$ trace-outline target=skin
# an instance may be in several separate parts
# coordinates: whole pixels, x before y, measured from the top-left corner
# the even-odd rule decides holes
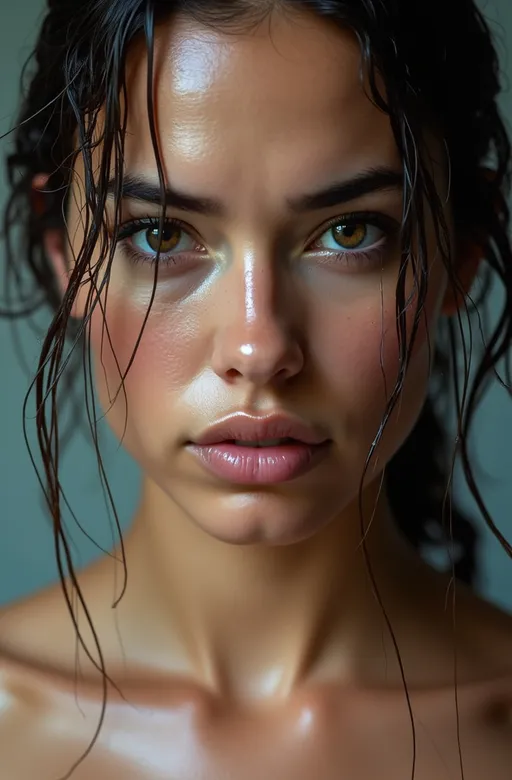
[[[224,199],[223,217],[168,211],[191,226],[188,259],[162,271],[147,326],[125,382],[127,404],[118,390],[146,314],[154,280],[151,267],[131,264],[119,246],[105,303],[110,344],[99,307],[93,315],[90,336],[98,395],[113,431],[122,441],[144,472],[141,499],[125,542],[129,587],[116,610],[109,608],[119,589],[120,565],[107,557],[80,573],[80,582],[110,674],[128,702],[110,689],[111,709],[97,745],[73,778],[209,778],[407,778],[413,766],[410,715],[391,634],[373,591],[361,546],[358,489],[368,449],[378,430],[398,368],[394,296],[399,265],[398,244],[391,237],[372,267],[327,263],[309,247],[328,236],[329,220],[354,212],[380,212],[399,222],[403,197],[398,189],[375,192],[341,206],[292,215],[285,202],[375,167],[401,168],[388,120],[366,98],[358,77],[359,53],[353,37],[311,17],[285,15],[246,35],[228,36],[177,18],[157,32],[155,101],[159,144],[167,183],[196,196]],[[512,704],[512,619],[461,586],[456,587],[459,703],[465,774],[460,773],[453,685],[453,583],[420,560],[396,533],[382,485],[382,469],[409,434],[425,398],[438,318],[453,308],[431,230],[429,295],[399,409],[392,417],[365,482],[363,498],[368,557],[399,648],[417,725],[418,753],[415,779],[506,777],[512,757],[509,709]],[[53,587],[4,610],[0,617],[3,690],[7,704],[0,722],[0,745],[12,778],[49,780],[64,774],[87,746],[99,717],[102,690],[100,676],[77,643],[59,588]],[[329,456],[310,473],[293,481],[264,488],[229,485],[204,472],[183,445],[218,419],[239,410],[257,414],[286,411],[317,427],[334,441]],[[145,104],[146,66],[143,49],[134,47],[128,61],[129,124],[125,154],[126,172],[158,181]],[[83,169],[77,160],[68,223],[72,249],[77,254],[83,235]],[[63,241],[51,235],[47,245],[63,287],[66,282]],[[158,207],[126,200],[121,221],[158,215]],[[84,285],[75,305],[74,316],[83,316],[87,290]],[[79,611],[84,640],[93,651],[93,639]],[[77,656],[80,664],[78,711],[75,700]],[[440,192],[445,184],[441,165],[436,172]]]

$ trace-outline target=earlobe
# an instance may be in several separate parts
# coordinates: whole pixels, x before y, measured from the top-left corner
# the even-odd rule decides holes
[[[482,260],[484,256],[484,252],[483,247],[474,242],[463,242],[459,250],[456,274],[461,289],[455,289],[449,280],[443,303],[442,312],[444,315],[449,317],[454,315],[463,307],[466,297],[469,293],[476,277]]]
[[[51,262],[56,279],[58,283],[61,296],[63,296],[67,289],[69,278],[69,270],[66,263],[65,242],[63,229],[55,228],[51,228],[44,231],[43,242],[45,253],[48,258]]]
[[[44,228],[43,235],[43,245],[46,255],[51,262],[55,274],[58,281],[61,294],[65,292],[67,285],[67,279],[68,271],[65,260],[64,231],[59,228]],[[45,193],[44,191],[48,183],[49,177],[47,174],[38,174],[32,180],[32,206],[33,210],[38,217],[43,218],[46,210]]]

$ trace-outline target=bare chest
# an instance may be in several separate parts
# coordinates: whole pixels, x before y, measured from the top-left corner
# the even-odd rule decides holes
[[[74,780],[243,780],[275,778],[282,780],[460,780],[509,780],[512,761],[512,724],[504,707],[475,707],[474,703],[460,699],[458,724],[453,694],[434,700],[411,699],[412,717],[404,694],[391,700],[372,698],[304,697],[290,705],[265,710],[229,708],[187,697],[171,708],[144,704],[115,703],[110,705],[92,750],[70,776],[68,772],[87,749],[95,734],[100,713],[97,703],[63,700],[35,718],[20,710],[6,720],[0,734],[1,780],[63,780],[68,775]]]

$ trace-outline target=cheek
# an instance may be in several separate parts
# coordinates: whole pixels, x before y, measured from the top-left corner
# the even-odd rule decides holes
[[[376,296],[372,291],[364,297],[355,297],[350,301],[346,299],[340,304],[335,300],[324,301],[315,311],[313,330],[311,340],[317,363],[322,366],[322,372],[339,391],[344,387],[352,387],[356,393],[359,387],[373,388],[378,381],[383,382],[383,369],[387,375],[397,371],[398,367],[399,351],[396,330],[394,295]]]
[[[322,366],[321,370],[333,402],[341,405],[340,409],[348,412],[358,409],[365,415],[368,411],[370,406],[375,405],[382,409],[385,385],[394,384],[399,366],[399,355],[394,312],[390,309],[382,311],[380,302],[370,306],[356,307],[351,311],[345,312],[340,319],[340,312],[332,311],[331,316],[325,311],[318,329],[318,337],[314,339],[317,365]]]
[[[345,302],[342,309],[333,305],[324,306],[318,313],[313,341],[316,346],[315,361],[324,379],[322,391],[326,395],[328,408],[337,409],[340,425],[340,437],[361,442],[365,448],[374,439],[381,425],[387,404],[395,389],[401,368],[400,349],[397,327],[395,300],[395,283],[390,283],[384,287],[382,296],[369,295],[351,303]],[[429,281],[429,292],[420,320],[405,382],[387,434],[401,439],[410,431],[423,405],[435,350],[435,335],[443,291],[442,279],[436,275]],[[410,301],[406,314],[407,341],[409,343],[418,301],[414,298]]]
[[[120,376],[126,373],[124,386],[133,417],[141,417],[136,412],[140,409],[146,418],[170,401],[179,397],[195,375],[200,369],[202,356],[200,349],[202,341],[197,336],[195,321],[189,317],[185,319],[179,310],[153,306],[145,326],[144,321],[147,308],[110,295],[104,323],[102,312],[97,308],[91,320],[90,342],[93,353],[98,394],[104,408],[109,408],[117,393],[116,404],[109,411],[109,421],[114,424],[121,416],[124,424],[125,407]]]

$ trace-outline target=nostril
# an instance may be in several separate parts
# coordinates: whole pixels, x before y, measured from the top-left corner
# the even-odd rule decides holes
[[[232,369],[227,370],[225,375],[227,379],[235,379],[241,376],[241,372],[234,368],[230,368]]]

